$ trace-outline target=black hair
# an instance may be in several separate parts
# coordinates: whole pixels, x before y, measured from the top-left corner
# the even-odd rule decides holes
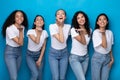
[[[102,14],[99,14],[96,20],[95,27],[95,29],[99,29],[100,27],[97,23],[98,20],[100,16],[105,16],[108,22],[105,28],[106,29],[108,29],[109,25],[109,20],[106,14],[104,13],[100,13]]]
[[[6,31],[7,27],[8,27],[13,24],[15,23],[15,16],[17,12],[21,12],[23,14],[24,20],[22,23],[22,24],[27,30],[28,24],[28,22],[26,14],[21,10],[16,10],[12,12],[7,18],[4,23],[2,27],[2,34],[4,38],[6,35]]]
[[[55,12],[55,16],[56,16],[58,11],[62,10],[65,14],[66,17],[66,11],[63,9],[59,9]]]
[[[37,17],[40,16],[43,20],[44,22],[44,19],[42,15],[36,15],[35,19],[34,17],[33,27],[32,29],[35,29],[36,27],[36,25],[34,23],[35,22]],[[45,22],[42,27],[43,31],[44,30]]]
[[[85,24],[84,25],[88,35],[90,35],[89,20],[88,17],[83,11],[77,11],[74,15],[72,19],[72,25],[71,23],[72,27],[76,28],[74,29],[79,29],[80,28],[78,22],[77,21],[77,17],[79,14],[83,14],[83,15],[85,18]]]

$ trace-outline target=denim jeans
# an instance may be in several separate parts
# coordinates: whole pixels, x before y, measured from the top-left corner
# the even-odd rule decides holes
[[[92,73],[92,80],[108,80],[108,79],[110,68],[108,65],[110,61],[110,54],[103,54],[96,52],[94,52],[91,63]]]
[[[78,80],[85,80],[85,76],[88,66],[89,61],[89,57],[88,54],[84,56],[80,56],[73,54],[71,54],[69,58],[70,65],[77,79]]]
[[[40,51],[35,52],[27,50],[27,53],[26,58],[28,66],[31,72],[31,79],[29,80],[42,80],[42,74],[43,70],[42,72],[43,68],[43,60],[42,58],[41,64],[39,68],[36,66],[36,62],[38,59],[40,55]]]
[[[5,62],[7,66],[10,76],[10,80],[17,80],[17,74],[20,67],[21,61],[21,47],[12,47],[8,45],[6,45],[5,52]]]
[[[49,62],[52,74],[52,78],[54,78],[51,80],[65,80],[66,70],[67,72],[68,58],[68,53],[67,48],[61,50],[57,50],[52,48],[50,48],[49,57]]]

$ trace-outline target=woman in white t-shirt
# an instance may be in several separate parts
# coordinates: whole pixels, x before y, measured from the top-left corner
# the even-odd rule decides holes
[[[114,60],[113,59],[112,53],[113,37],[113,33],[109,30],[108,29],[109,23],[107,15],[103,13],[102,13],[99,15],[98,16],[96,20],[95,30],[94,30],[92,39],[93,41],[94,52],[91,63],[92,71],[92,80],[108,80],[110,69],[112,65]]]
[[[31,72],[31,79],[29,80],[35,80],[39,79],[37,80],[42,80],[43,65],[44,61],[43,63],[43,58],[45,50],[46,44],[46,40],[48,36],[47,32],[46,31],[45,29],[44,31],[44,19],[41,15],[37,15],[34,20],[33,27],[32,29],[28,30],[27,34],[28,38],[28,43],[27,58],[26,56],[28,66]]]
[[[75,75],[77,80],[86,80],[85,77],[85,76],[88,66],[89,60],[88,51],[87,47],[88,49],[88,45],[90,40],[90,36],[91,32],[89,26],[89,20],[87,15],[82,11],[77,11],[74,15],[72,21],[71,38],[72,36],[72,45],[71,54],[69,58],[70,65]]]
[[[68,37],[70,29],[70,25],[68,24],[64,24],[64,22],[66,18],[66,12],[62,9],[58,9],[60,10],[57,10],[55,15],[56,17],[56,23],[54,24],[50,24],[49,28],[51,37],[51,46],[49,54],[49,62],[52,74],[52,78],[54,78],[51,80],[65,80],[65,78],[68,62],[68,55],[67,44],[66,44]]]
[[[7,66],[10,76],[10,80],[17,80],[17,74],[20,67],[22,57],[21,59],[22,50],[21,47],[23,44],[24,32],[24,28],[28,28],[27,27],[28,24],[26,15],[23,11],[19,10],[16,10],[12,12],[8,17],[3,25],[2,34],[3,32],[3,37],[6,37],[6,41],[5,56],[5,62]]]

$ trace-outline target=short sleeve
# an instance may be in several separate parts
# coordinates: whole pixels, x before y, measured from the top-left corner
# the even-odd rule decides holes
[[[93,46],[96,47],[100,46],[102,42],[101,36],[100,35],[98,31],[94,31],[93,34],[92,38],[93,40]]]
[[[58,30],[56,28],[58,27],[54,25],[56,24],[51,24],[49,27],[50,35],[53,35],[58,33]]]
[[[114,44],[114,40],[113,33],[111,32],[112,44],[113,45]]]
[[[75,30],[75,28],[72,28],[71,31],[71,36],[74,37],[78,36],[79,35]]]
[[[10,39],[14,38],[18,35],[10,28],[7,28],[6,33]]]
[[[45,37],[46,39],[48,36],[48,35],[47,31],[44,31]]]
[[[33,31],[32,30],[28,30],[27,34],[27,38],[30,34],[33,34]]]

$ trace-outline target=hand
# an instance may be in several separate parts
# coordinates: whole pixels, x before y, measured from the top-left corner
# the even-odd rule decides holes
[[[40,67],[41,63],[42,62],[37,60],[36,62],[36,66],[39,67]]]
[[[19,31],[23,31],[23,27],[19,27],[17,28]]]
[[[79,32],[84,32],[86,30],[84,29],[75,29]]]
[[[109,65],[110,69],[114,61],[113,60],[112,58],[111,60],[108,65]]]

